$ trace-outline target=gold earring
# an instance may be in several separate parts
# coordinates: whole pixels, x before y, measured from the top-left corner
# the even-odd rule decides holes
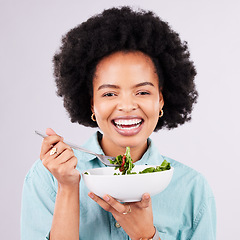
[[[161,118],[162,117],[164,112],[163,112],[162,108],[160,111],[159,118]]]
[[[96,122],[94,121],[96,121],[95,113],[92,113],[91,117],[92,121]]]

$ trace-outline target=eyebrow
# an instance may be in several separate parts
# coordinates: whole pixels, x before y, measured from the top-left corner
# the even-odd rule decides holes
[[[112,84],[104,84],[100,86],[99,85],[98,90],[100,90],[106,88],[112,88],[119,89],[120,87],[116,85]],[[153,86],[155,85],[150,82],[141,82],[143,83],[139,83],[134,86],[134,87],[138,87],[145,86],[147,85],[155,87]]]
[[[116,85],[110,84],[104,84],[100,86],[99,85],[98,90],[100,90],[106,88],[112,88],[119,89],[120,87]]]
[[[135,87],[139,87],[147,85],[153,86],[154,88],[154,84],[150,82],[141,82],[143,83],[136,84]]]

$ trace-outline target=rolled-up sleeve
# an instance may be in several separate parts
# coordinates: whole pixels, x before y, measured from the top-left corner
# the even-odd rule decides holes
[[[48,171],[42,164],[41,162],[37,161],[32,168],[28,173],[24,181],[22,195],[21,223],[21,240],[40,240],[49,239],[49,235],[51,227],[56,195],[56,191],[54,188],[54,179]]]

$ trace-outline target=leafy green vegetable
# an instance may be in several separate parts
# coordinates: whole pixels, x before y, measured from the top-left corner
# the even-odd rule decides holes
[[[135,174],[131,172],[134,166],[135,166],[132,161],[132,159],[130,155],[130,147],[127,147],[124,155],[118,155],[115,159],[114,161],[113,161],[109,159],[111,164],[115,164],[120,166],[116,166],[115,169],[119,169],[120,172],[122,172],[122,175],[129,174]]]
[[[109,159],[110,163],[113,164],[120,165],[115,167],[115,171],[118,168],[121,173],[122,171],[122,175],[130,174],[137,174],[136,172],[132,172],[132,168],[133,169],[135,165],[133,164],[132,159],[130,155],[130,147],[127,147],[126,149],[126,153],[123,155],[119,155],[116,157],[114,161],[113,161]],[[165,160],[164,160],[161,165],[156,167],[157,168],[152,167],[149,167],[138,173],[140,174],[156,172],[159,172],[163,171],[168,170],[171,168],[170,163]],[[114,173],[114,175],[121,175],[120,173]]]
[[[166,171],[164,170],[169,170],[171,168],[170,163],[165,160],[164,160],[161,165],[156,167],[157,168],[151,167],[147,168],[142,171],[139,172],[139,174],[148,173],[157,172]]]

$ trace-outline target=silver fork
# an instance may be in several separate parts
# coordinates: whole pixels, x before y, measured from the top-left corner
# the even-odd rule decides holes
[[[72,148],[84,152],[94,155],[105,165],[108,166],[113,167],[120,166],[116,164],[111,164],[109,160],[109,159],[114,161],[115,159],[115,157],[108,156],[100,154],[98,154],[83,148],[71,143],[64,141],[64,142]],[[35,133],[40,136],[44,138],[48,136],[35,130]]]

